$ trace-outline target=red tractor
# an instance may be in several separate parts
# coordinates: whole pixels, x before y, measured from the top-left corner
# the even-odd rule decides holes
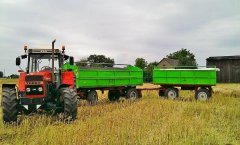
[[[21,59],[27,59],[27,64],[26,71],[19,70],[20,74],[19,79],[17,85],[12,84],[2,84],[2,99],[3,121],[5,123],[11,123],[17,121],[17,116],[22,113],[28,113],[35,112],[39,109],[49,111],[51,110],[58,113],[63,113],[64,120],[75,120],[77,115],[77,94],[75,88],[75,84],[74,75],[71,70],[63,71],[62,67],[64,63],[67,59],[72,66],[75,60],[71,57],[65,54],[65,46],[62,47],[62,52],[58,49],[54,49],[54,44],[56,40],[52,41],[52,49],[27,49],[26,45],[24,48],[25,54],[20,56],[16,58],[16,65],[20,67]]]

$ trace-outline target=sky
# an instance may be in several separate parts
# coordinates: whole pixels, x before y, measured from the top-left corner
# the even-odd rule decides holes
[[[92,54],[102,54],[115,59],[115,63],[119,63],[134,64],[135,59],[139,57],[145,58],[147,62],[159,61],[170,53],[186,48],[195,54],[198,65],[206,65],[206,58],[213,56],[240,55],[240,0],[84,0],[38,0],[0,0],[0,71],[5,71],[5,75],[16,74],[19,68],[15,64],[15,58],[24,54],[23,48],[25,44],[30,48],[51,48],[52,39],[56,39],[56,47],[60,49],[62,45],[66,45],[66,53],[75,57],[75,61],[87,57]]]

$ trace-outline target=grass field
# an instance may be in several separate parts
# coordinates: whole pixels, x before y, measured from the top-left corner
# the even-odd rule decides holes
[[[207,102],[198,102],[194,100],[193,92],[187,91],[181,91],[179,100],[168,100],[157,97],[157,91],[144,91],[142,100],[132,102],[124,100],[114,103],[107,102],[107,92],[100,96],[100,103],[95,106],[90,106],[83,102],[80,102],[78,110],[78,119],[74,122],[69,124],[65,124],[57,120],[56,117],[52,117],[46,114],[37,114],[29,116],[21,116],[22,123],[17,126],[5,126],[0,123],[0,144],[35,144],[39,145],[46,144],[130,144],[146,144],[150,145],[157,144],[209,144],[213,145],[218,144],[229,144],[240,145],[240,84],[221,84],[213,88],[215,92],[211,100]],[[0,115],[2,117],[2,109]],[[1,117],[0,122],[2,122]]]

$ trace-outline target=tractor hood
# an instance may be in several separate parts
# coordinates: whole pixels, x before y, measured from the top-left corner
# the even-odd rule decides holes
[[[52,72],[48,70],[44,70],[44,71],[37,72],[33,72],[26,75],[26,81],[48,81],[48,82],[52,81]]]

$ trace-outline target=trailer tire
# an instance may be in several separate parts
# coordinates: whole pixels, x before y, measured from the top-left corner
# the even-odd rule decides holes
[[[141,90],[137,90],[138,92],[138,97],[139,99],[142,98],[142,94]]]
[[[18,109],[17,108],[18,103],[17,100],[16,89],[14,88],[10,88],[4,87],[2,91],[2,102],[3,118],[3,123],[13,123],[17,122]]]
[[[178,96],[178,89],[176,88],[168,88],[167,90],[166,88],[165,94],[164,94],[166,98],[170,99],[174,99],[173,100],[177,98],[178,98],[179,94]]]
[[[202,88],[198,90],[195,92],[195,99],[201,101],[207,101],[210,97],[211,96],[209,90],[204,88]]]
[[[120,91],[118,90],[109,90],[108,95],[108,97],[109,101],[114,102],[114,101],[118,101],[121,95]]]
[[[75,90],[68,88],[62,88],[61,90],[61,94],[63,101],[63,113],[64,121],[74,121],[76,119],[77,115],[77,94]]]
[[[131,88],[127,90],[126,99],[134,100],[139,99],[139,95],[137,90],[135,89],[137,88]]]
[[[88,101],[90,105],[96,105],[98,101],[98,95],[96,91],[94,90],[90,90],[92,91],[88,92],[87,97],[87,101]]]
[[[158,93],[160,97],[165,97],[165,92],[163,90],[159,90],[159,93]]]

